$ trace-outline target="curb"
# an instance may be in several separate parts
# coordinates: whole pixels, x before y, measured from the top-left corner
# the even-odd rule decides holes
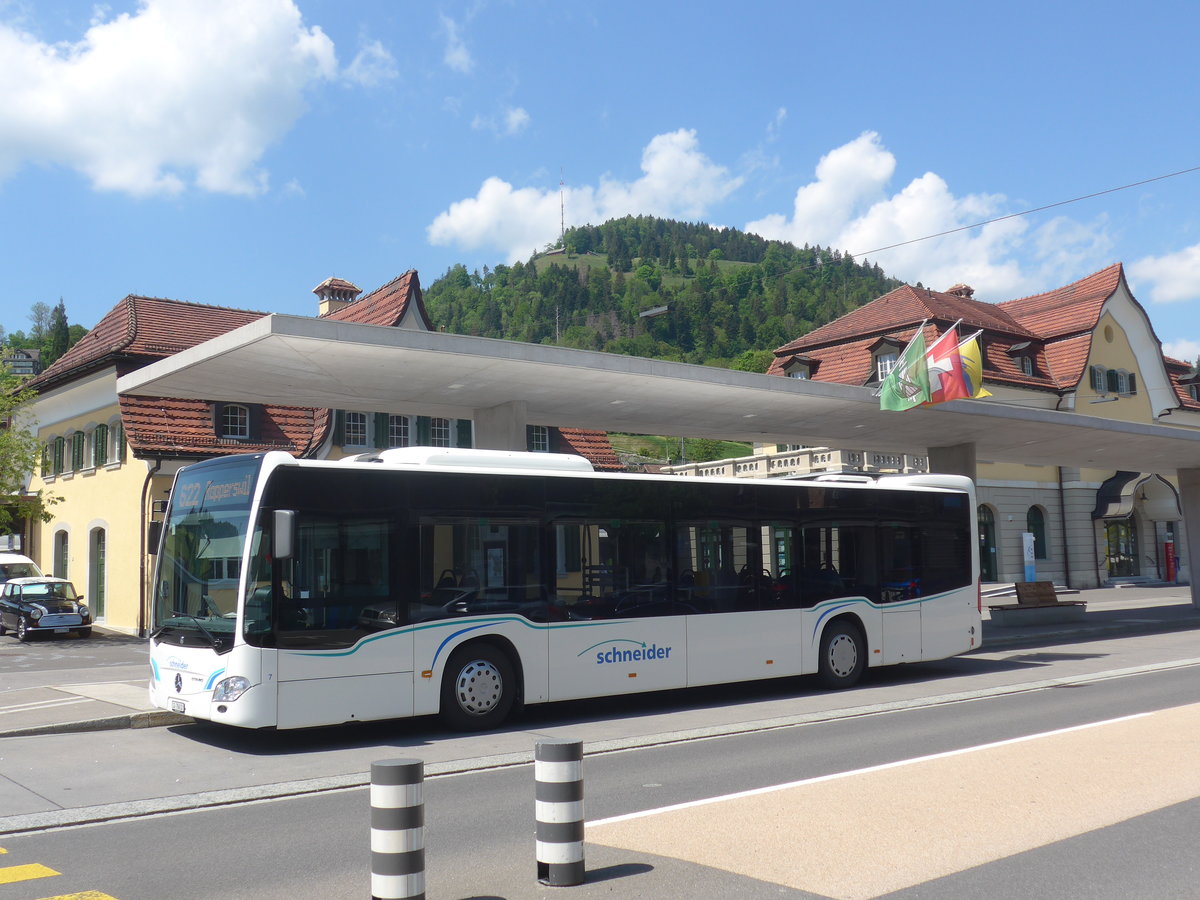
[[[0,738],[91,732],[159,727],[183,724],[192,724],[195,720],[187,716],[163,710],[148,710],[122,715],[36,726],[0,731]]]

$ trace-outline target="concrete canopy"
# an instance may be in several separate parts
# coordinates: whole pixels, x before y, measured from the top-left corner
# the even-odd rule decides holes
[[[877,449],[924,454],[932,447],[975,444],[978,459],[1166,473],[1200,467],[1200,431],[1103,419],[1079,413],[1020,408],[993,402],[961,401],[899,413],[881,411],[870,389],[541,345],[272,314],[120,378],[117,389],[125,394],[263,403],[468,418],[505,405],[522,404],[527,423],[628,432]]]

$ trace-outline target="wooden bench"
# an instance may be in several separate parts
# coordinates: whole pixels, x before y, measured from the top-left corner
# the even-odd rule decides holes
[[[1062,601],[1058,597],[1051,581],[1016,583],[1017,604],[989,605],[990,620],[993,624],[1002,627],[1037,624],[1055,624],[1082,620],[1086,611],[1086,601]]]

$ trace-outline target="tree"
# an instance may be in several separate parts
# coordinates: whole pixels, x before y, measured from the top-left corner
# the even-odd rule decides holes
[[[48,305],[42,302],[36,302],[31,306],[29,317],[31,327],[28,337],[39,347],[46,339],[49,332],[51,309]]]
[[[63,299],[61,297],[58,303],[52,310],[49,322],[49,330],[43,364],[47,367],[65,354],[70,345],[70,331]]]
[[[27,491],[29,479],[40,461],[41,445],[32,429],[32,417],[28,408],[36,393],[32,390],[21,388],[22,380],[0,366],[0,533],[9,533],[24,520],[49,521],[52,517],[48,508],[59,500],[41,491],[32,494]]]

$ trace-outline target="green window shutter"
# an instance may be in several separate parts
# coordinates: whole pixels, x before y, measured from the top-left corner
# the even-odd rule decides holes
[[[48,441],[42,448],[41,471],[41,475],[43,478],[49,474],[51,470],[51,445]]]
[[[335,410],[334,417],[334,436],[333,441],[334,445],[339,446],[344,445],[345,439],[345,410]]]
[[[97,426],[93,433],[93,464],[97,467],[105,465],[108,459],[108,426],[102,424]]]
[[[525,449],[531,452],[534,448],[534,426],[526,424],[526,445]]]
[[[1128,376],[1128,391],[1131,395],[1137,393],[1137,379],[1135,373],[1130,373]]]
[[[455,446],[461,448],[469,448],[473,447],[473,422],[469,419],[458,419],[456,422],[456,439]]]
[[[127,448],[125,431],[123,421],[116,426],[117,430],[115,443],[116,459],[121,463],[125,462],[127,455]]]
[[[385,449],[389,447],[389,415],[385,413],[373,413],[374,447],[378,449]]]
[[[427,416],[418,416],[416,419],[416,436],[415,445],[420,446],[431,446],[431,417]]]

